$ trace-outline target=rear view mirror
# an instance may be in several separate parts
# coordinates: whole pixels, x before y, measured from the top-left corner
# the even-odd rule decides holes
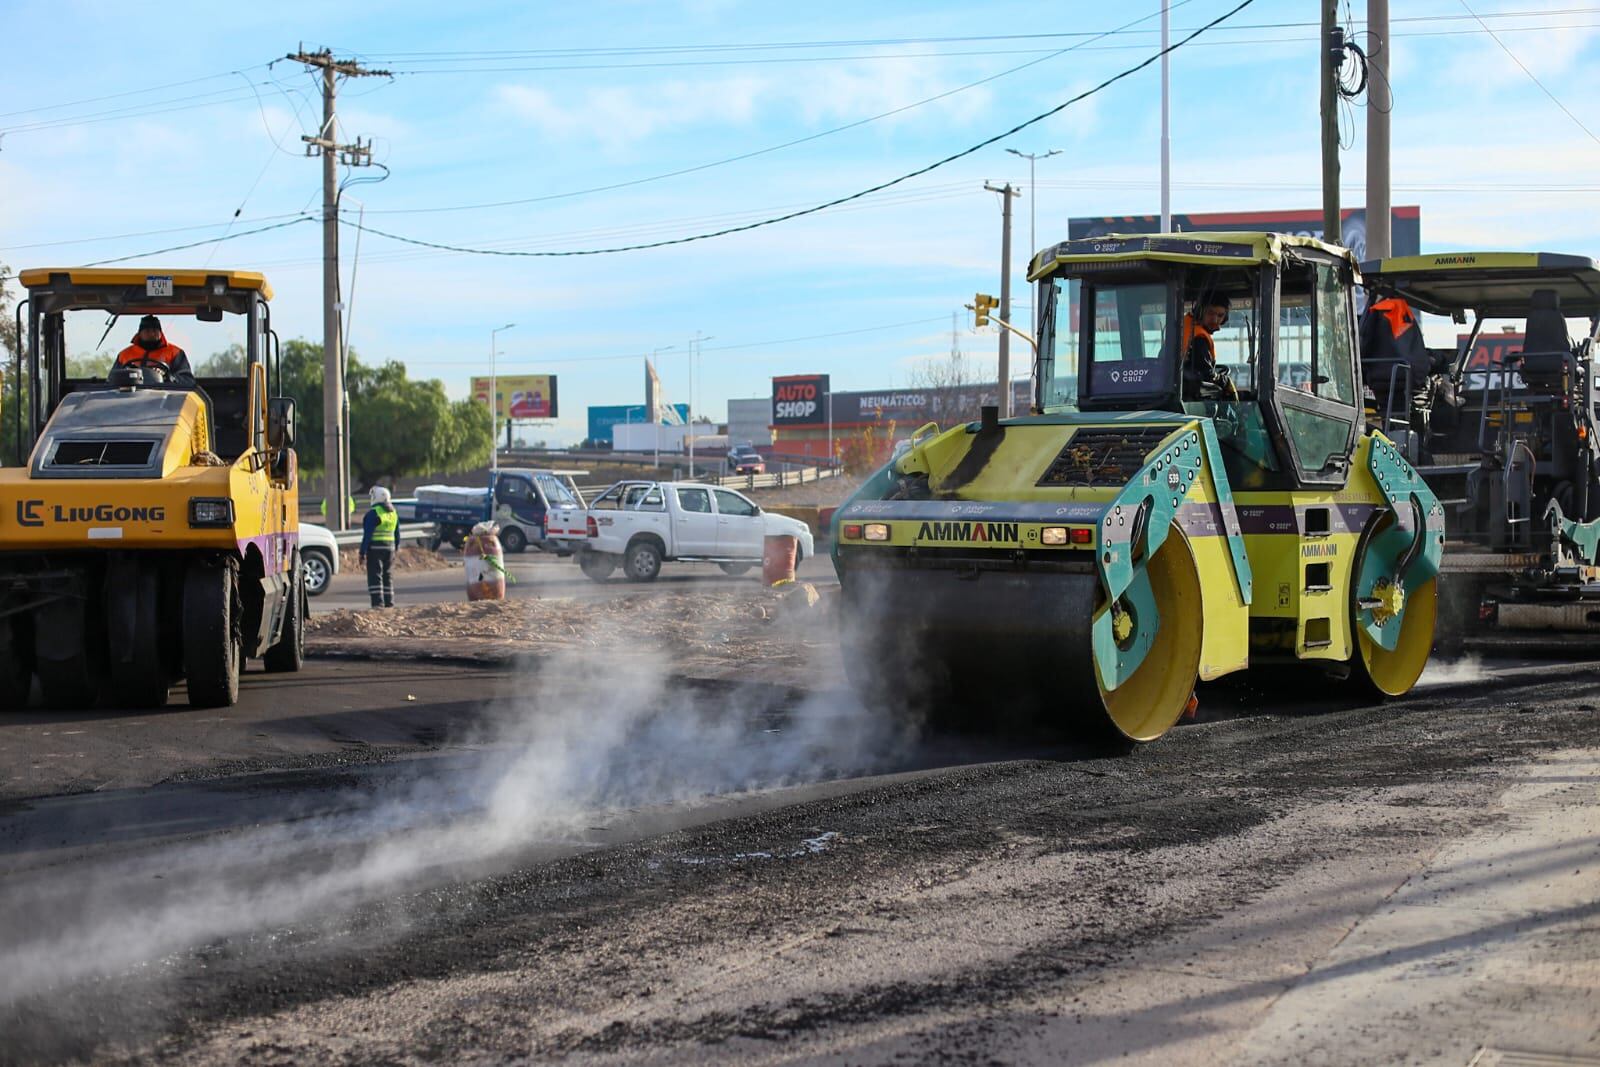
[[[224,312],[221,308],[203,307],[195,309],[196,318],[200,321],[216,323],[222,321]]]
[[[295,448],[296,417],[296,408],[294,399],[289,397],[275,397],[268,400],[268,419],[267,436],[269,448],[274,450]]]

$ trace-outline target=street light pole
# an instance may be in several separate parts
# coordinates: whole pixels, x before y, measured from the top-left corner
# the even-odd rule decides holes
[[[713,339],[698,332],[690,342],[689,359],[689,397],[688,440],[689,475],[692,481],[695,476],[694,402],[694,378],[695,364],[698,358],[700,345],[705,339]]]
[[[498,472],[498,411],[497,362],[497,333],[512,329],[516,324],[512,323],[491,330],[491,364],[489,404],[491,411],[491,472]]]
[[[1005,151],[1022,158],[1028,159],[1030,166],[1030,182],[1028,194],[1030,198],[1030,231],[1029,254],[1030,258],[1038,250],[1035,227],[1036,215],[1035,164],[1037,160],[1061,154],[1061,150],[1053,149],[1041,154],[1025,153],[1013,148],[1009,148]]]

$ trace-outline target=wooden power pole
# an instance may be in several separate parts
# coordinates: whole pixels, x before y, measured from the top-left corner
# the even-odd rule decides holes
[[[321,157],[323,183],[324,461],[328,518],[336,531],[347,530],[350,523],[348,504],[350,493],[348,443],[344,433],[345,373],[340,326],[337,163],[353,167],[371,165],[371,142],[338,143],[335,101],[339,77],[390,76],[388,71],[366,69],[357,62],[335,59],[329,49],[312,52],[301,49],[285,58],[322,72],[323,122],[316,136],[303,136],[307,157]]]
[[[1338,105],[1340,98],[1339,77],[1344,57],[1343,31],[1337,24],[1337,0],[1321,0],[1321,89],[1320,93],[1323,212],[1323,240],[1338,245],[1342,239],[1340,202],[1339,119]]]

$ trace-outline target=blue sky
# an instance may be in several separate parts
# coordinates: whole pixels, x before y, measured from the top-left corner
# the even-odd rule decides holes
[[[344,205],[374,227],[426,241],[509,250],[582,250],[699,233],[816,204],[915,170],[1041,112],[1155,51],[1158,3],[764,4],[693,0],[684,3],[211,5],[203,18],[129,20],[124,3],[8,3],[9,50],[0,86],[0,261],[18,267],[94,262],[287,221],[320,207],[320,172],[298,140],[321,120],[312,77],[281,57],[305,42],[398,73],[341,87],[340,137],[370,137],[388,180],[350,187]],[[563,415],[549,437],[581,438],[586,405],[642,400],[642,355],[655,347],[670,398],[687,399],[689,338],[704,333],[695,408],[720,419],[728,397],[767,395],[772,374],[828,372],[839,389],[903,386],[951,350],[951,311],[998,284],[999,204],[984,182],[1028,182],[1027,164],[1003,150],[1063,153],[1038,165],[1037,196],[1017,201],[1016,272],[1026,264],[1030,207],[1041,244],[1063,237],[1069,215],[1155,212],[1158,206],[1158,74],[1154,67],[1010,139],[863,202],[750,232],[661,250],[566,258],[500,258],[438,252],[364,234],[351,307],[351,345],[366,359],[394,358],[464,396],[470,375],[486,373],[492,327],[516,322],[500,339],[501,370],[559,374]],[[1424,248],[1504,247],[1600,254],[1600,146],[1531,81],[1456,0],[1393,4],[1394,202],[1421,204]],[[1315,4],[1260,0],[1172,59],[1174,211],[1311,208],[1319,205]],[[1600,94],[1590,73],[1600,55],[1600,5],[1469,1],[1505,44],[1591,131],[1600,132]],[[282,335],[320,338],[320,227],[305,223],[132,263],[264,269],[278,291],[274,315]],[[1362,202],[1364,111],[1346,120],[1345,200]],[[1174,39],[1230,9],[1237,0],[1187,0],[1173,9]],[[957,343],[978,365],[992,368],[996,338],[961,314]],[[675,177],[643,180],[804,139],[805,143]],[[344,230],[342,253],[348,285],[357,233]],[[1127,31],[1097,40],[1060,35],[1108,31],[1143,19]]]

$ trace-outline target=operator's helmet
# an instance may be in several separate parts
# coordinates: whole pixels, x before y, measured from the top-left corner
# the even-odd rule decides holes
[[[390,491],[384,487],[380,485],[372,487],[369,493],[370,504],[374,506],[381,505],[389,505],[391,498]]]

